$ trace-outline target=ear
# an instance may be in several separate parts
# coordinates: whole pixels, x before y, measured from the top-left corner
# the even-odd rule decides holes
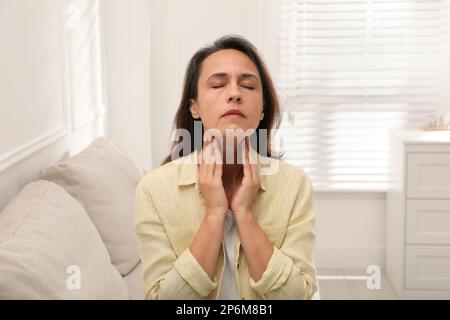
[[[264,113],[262,113],[260,119],[260,121],[262,121],[264,117]]]
[[[190,110],[191,114],[194,119],[199,119],[200,117],[197,110],[197,103],[192,99],[191,98]]]

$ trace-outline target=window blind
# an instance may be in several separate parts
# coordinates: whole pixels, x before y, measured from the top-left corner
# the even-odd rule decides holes
[[[301,166],[311,178],[316,190],[386,190],[388,186],[389,131],[397,128],[420,129],[425,123],[428,115],[450,110],[450,0],[387,0],[383,1],[345,0],[278,0],[276,4],[277,28],[277,66],[275,82],[282,106],[281,129],[274,135],[274,145],[285,153],[285,161]]]

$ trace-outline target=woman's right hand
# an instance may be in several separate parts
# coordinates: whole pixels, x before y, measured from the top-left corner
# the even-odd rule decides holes
[[[201,193],[203,197],[206,210],[206,215],[213,217],[224,218],[227,212],[229,206],[227,197],[223,186],[222,177],[222,157],[217,142],[213,136],[205,141],[202,149],[199,155],[202,157],[199,161],[200,165],[199,172],[199,182]]]

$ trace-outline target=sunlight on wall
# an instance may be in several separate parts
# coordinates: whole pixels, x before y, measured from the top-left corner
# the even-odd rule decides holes
[[[95,121],[100,122],[95,124],[95,131],[92,138],[105,134],[105,125],[103,117],[106,113],[105,98],[105,89],[102,64],[102,58],[100,16],[100,1],[96,0],[88,1],[72,1],[66,10],[66,26],[65,39],[67,46],[67,55],[69,79],[69,92],[71,108],[71,122],[72,130],[78,130]]]

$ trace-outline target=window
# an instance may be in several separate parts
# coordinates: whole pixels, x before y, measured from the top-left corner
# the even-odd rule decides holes
[[[296,0],[277,0],[277,59],[278,63],[275,81],[280,97],[283,115],[280,133],[275,135],[275,146],[285,152],[285,161],[301,166],[311,178],[316,190],[385,190],[388,186],[389,131],[393,129],[420,129],[425,123],[428,115],[450,110],[450,0],[403,1],[323,0],[308,1]]]

